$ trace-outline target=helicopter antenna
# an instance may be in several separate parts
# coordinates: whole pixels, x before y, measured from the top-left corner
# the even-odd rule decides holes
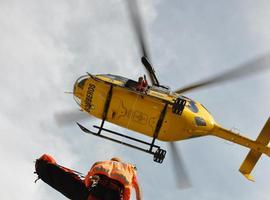
[[[63,93],[68,94],[75,94],[72,92],[66,91]]]

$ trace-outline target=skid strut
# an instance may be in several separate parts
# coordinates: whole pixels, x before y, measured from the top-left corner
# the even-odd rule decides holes
[[[103,119],[101,125],[103,126],[92,126],[97,129],[99,130],[96,132],[94,132],[88,129],[77,122],[78,125],[83,132],[105,139],[130,147],[153,155],[153,160],[158,163],[162,163],[166,155],[166,151],[153,143],[151,143],[135,138],[119,133],[115,131],[110,130],[105,128],[103,128],[104,123]],[[147,146],[148,146],[148,148],[144,148],[141,146],[137,146],[133,144],[125,142],[122,141],[115,138],[111,137],[107,135],[102,134],[102,132],[105,132],[122,137],[142,145]]]

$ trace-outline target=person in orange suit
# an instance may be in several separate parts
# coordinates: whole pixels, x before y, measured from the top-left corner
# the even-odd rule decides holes
[[[68,168],[62,166],[58,164],[53,157],[47,154],[43,154],[40,158],[36,160],[35,166],[36,174],[38,175],[38,179],[40,179],[61,193],[68,198],[74,200],[129,200],[131,196],[132,188],[135,188],[136,194],[136,199],[141,200],[141,193],[137,178],[136,172],[136,168],[132,165],[124,162],[117,158],[113,158],[110,160],[97,162],[93,165],[89,171],[86,176],[82,176],[82,174],[78,172]]]

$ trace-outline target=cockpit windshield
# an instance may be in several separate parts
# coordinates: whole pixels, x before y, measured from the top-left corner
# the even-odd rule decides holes
[[[80,89],[83,89],[85,83],[88,77],[88,75],[86,75],[79,77],[76,81],[74,86],[74,90],[77,85]]]
[[[83,94],[82,90],[83,91],[85,83],[89,76],[88,75],[84,75],[84,76],[79,77],[76,81],[74,85],[73,92],[73,94],[74,98],[78,105],[80,105],[81,101],[81,99]]]

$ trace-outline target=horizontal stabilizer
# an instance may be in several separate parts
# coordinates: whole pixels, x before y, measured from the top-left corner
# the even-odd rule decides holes
[[[239,170],[248,180],[253,181],[254,181],[253,177],[250,174],[260,157],[261,157],[262,153],[253,149],[251,149],[241,166]],[[259,143],[264,146],[268,145],[270,138],[270,117],[256,140],[257,143]]]

